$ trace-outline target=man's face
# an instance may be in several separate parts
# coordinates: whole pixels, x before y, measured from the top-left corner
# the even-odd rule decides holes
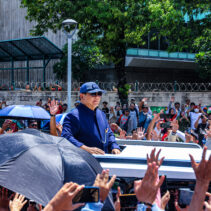
[[[130,104],[130,108],[132,111],[135,107],[134,104]]]
[[[179,109],[180,108],[180,104],[178,103],[176,103],[175,106],[176,109]]]
[[[30,123],[28,127],[31,128],[38,129],[38,126],[37,122],[33,122],[31,123]]]
[[[125,111],[125,116],[129,116],[130,112],[129,111]]]
[[[101,99],[102,93],[103,92],[98,92],[96,93],[82,93],[80,94],[81,102],[88,107],[92,109],[96,109],[94,108],[98,107],[99,104]]]
[[[148,108],[146,107],[144,107],[143,110],[144,113],[147,113],[148,112]]]

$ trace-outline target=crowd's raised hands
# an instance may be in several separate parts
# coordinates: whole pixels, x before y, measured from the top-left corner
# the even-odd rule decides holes
[[[114,174],[110,180],[109,182],[109,170],[107,169],[108,170],[103,170],[101,174],[98,174],[93,185],[94,186],[99,187],[100,191],[100,201],[103,202],[104,202],[108,195],[108,194],[114,183],[116,178],[116,174],[115,176]]]
[[[9,204],[10,211],[21,211],[21,210],[27,202],[27,200],[25,200],[25,197],[23,195],[16,193],[14,198],[12,198],[14,199],[10,201]]]
[[[134,190],[136,194],[138,201],[148,204],[152,205],[154,202],[156,198],[157,193],[165,178],[164,176],[161,176],[159,180],[158,177],[158,169],[160,165],[161,165],[164,159],[164,157],[159,160],[159,158],[160,150],[156,155],[155,153],[155,149],[153,149],[150,155],[151,156],[147,155],[147,159],[148,167],[144,177],[143,180],[135,181],[134,184]]]

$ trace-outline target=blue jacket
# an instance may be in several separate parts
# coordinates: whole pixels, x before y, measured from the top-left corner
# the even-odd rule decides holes
[[[112,151],[112,149],[119,149],[119,147],[115,140],[115,136],[111,130],[107,120],[105,114],[99,109],[98,108],[94,111],[82,104],[80,104],[77,108],[73,109],[70,113],[67,114],[64,120],[62,134],[61,136],[65,138],[71,142],[73,144],[78,147],[85,145],[89,147],[96,147],[101,149],[107,153]]]

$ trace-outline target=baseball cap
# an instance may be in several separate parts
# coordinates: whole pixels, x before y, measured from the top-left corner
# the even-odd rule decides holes
[[[87,82],[83,84],[82,85],[80,89],[80,93],[93,93],[100,92],[104,93],[107,91],[100,89],[100,87],[94,82]]]

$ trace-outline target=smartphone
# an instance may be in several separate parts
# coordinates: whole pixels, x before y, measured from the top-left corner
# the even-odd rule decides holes
[[[90,186],[86,186],[72,199],[73,203],[94,203],[99,202],[99,187]]]
[[[120,202],[121,208],[132,208],[136,209],[137,204],[138,202],[135,194],[121,194],[120,197]]]
[[[171,128],[171,122],[164,122],[166,123],[161,123],[160,126],[162,128]]]
[[[185,188],[180,188],[179,191],[178,203],[179,205],[180,206],[184,208],[185,206],[190,205],[190,204],[194,191],[189,190],[191,189]]]

